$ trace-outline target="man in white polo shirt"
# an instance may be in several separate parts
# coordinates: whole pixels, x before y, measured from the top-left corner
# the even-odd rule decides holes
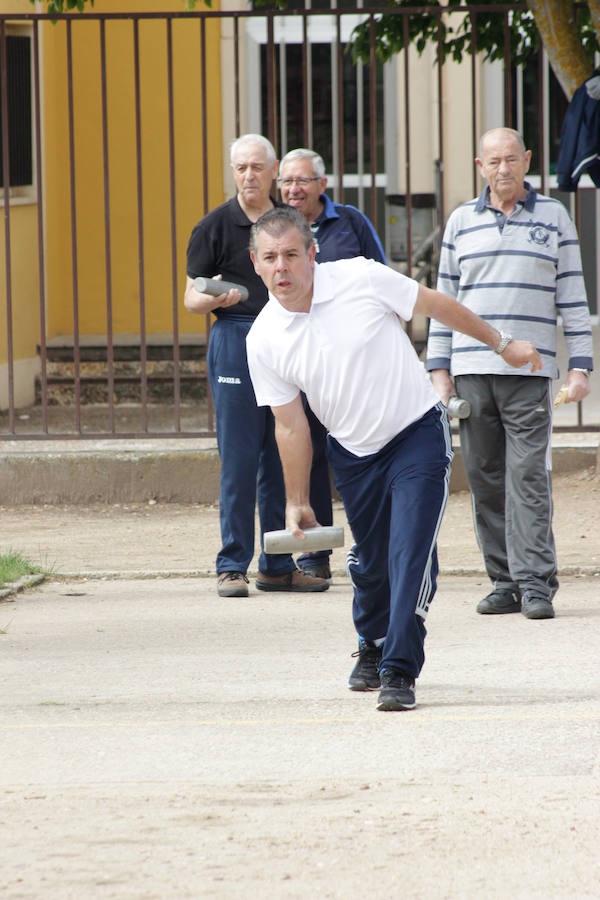
[[[316,265],[313,237],[304,217],[292,208],[278,208],[263,215],[251,230],[251,254],[255,269],[269,290],[269,299],[247,335],[249,368],[258,404],[272,406],[286,486],[286,524],[296,536],[317,523],[308,499],[312,452],[310,434],[300,395],[303,390],[313,411],[329,431],[328,454],[355,543],[347,558],[354,590],[353,615],[359,638],[358,658],[348,685],[352,690],[380,690],[378,710],[405,710],[415,706],[414,683],[424,663],[425,618],[436,587],[437,567],[436,540],[446,502],[452,450],[447,416],[402,326],[416,312],[429,314],[495,349],[502,340],[498,331],[446,295],[422,286],[387,267],[362,257]],[[541,367],[540,355],[528,341],[513,341],[501,349],[505,360],[515,367],[531,364],[533,370]]]

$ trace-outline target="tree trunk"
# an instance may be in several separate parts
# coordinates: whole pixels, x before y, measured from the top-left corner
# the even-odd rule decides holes
[[[588,6],[590,11],[592,23],[599,43],[600,45],[600,0],[588,0]]]
[[[593,66],[584,52],[575,27],[573,3],[568,0],[527,0],[527,5],[533,14],[551,66],[566,96],[570,100],[574,92],[593,73]],[[597,32],[600,15],[600,0],[589,0],[589,7],[592,12]]]

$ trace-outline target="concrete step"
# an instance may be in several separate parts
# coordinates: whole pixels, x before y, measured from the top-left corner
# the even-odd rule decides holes
[[[76,371],[79,390],[80,403],[84,405],[109,403],[109,366],[106,339],[90,336],[75,350],[72,339],[67,336],[50,341],[46,349],[46,385],[48,404],[71,406],[76,402]],[[174,398],[174,377],[176,369],[179,374],[181,400],[203,400],[206,396],[206,347],[203,337],[192,339],[178,347],[179,360],[175,365],[173,343],[159,341],[146,345],[144,364],[147,401],[154,403],[168,402]],[[130,340],[112,346],[112,403],[140,403],[142,394],[142,356],[139,341]],[[42,391],[41,377],[37,377],[35,387],[36,403],[41,403]]]
[[[5,441],[0,459],[0,504],[4,506],[39,505],[73,505],[126,503],[155,501],[166,503],[218,503],[220,463],[215,438],[191,438],[187,439],[139,440]],[[553,445],[553,469],[556,474],[573,473],[584,470],[600,471],[599,446],[600,435],[559,435]],[[451,492],[468,489],[460,451],[457,446],[450,487]]]
[[[107,404],[109,400],[110,386],[107,374],[81,374],[79,378],[79,395],[81,405],[85,407],[94,404]],[[77,393],[74,374],[54,374],[46,378],[47,403],[51,406],[61,405],[66,406],[75,406]],[[142,393],[142,382],[139,374],[115,374],[112,383],[112,393],[113,403],[141,403]],[[175,382],[172,374],[161,374],[149,373],[146,378],[145,385],[147,401],[153,403],[165,403],[173,400],[175,393]],[[179,373],[179,395],[182,400],[204,401],[207,395],[207,385],[205,373]],[[42,404],[42,386],[40,378],[36,378],[35,389],[36,404]]]

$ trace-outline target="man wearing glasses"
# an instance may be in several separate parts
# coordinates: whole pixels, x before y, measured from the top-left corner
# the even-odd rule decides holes
[[[376,232],[368,218],[354,206],[335,203],[325,193],[327,183],[324,162],[321,156],[312,150],[304,148],[289,151],[280,162],[278,182],[283,202],[297,209],[304,217],[311,228],[317,248],[316,262],[324,262],[360,256],[385,263],[385,253]]]
[[[327,181],[324,162],[321,156],[311,149],[299,148],[287,153],[280,162],[278,183],[284,203],[295,208],[303,215],[313,234],[316,247],[316,261],[320,263],[363,256],[382,263],[386,263],[384,251],[376,232],[368,218],[354,206],[333,202],[325,192]],[[310,426],[313,445],[313,462],[311,474],[311,503],[320,524],[329,525],[333,521],[328,463],[326,456],[326,430],[305,403],[305,409]],[[301,555],[296,562],[304,572],[326,578],[331,577],[327,551]]]

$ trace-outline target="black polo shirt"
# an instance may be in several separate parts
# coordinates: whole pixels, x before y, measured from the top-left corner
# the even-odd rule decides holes
[[[240,206],[236,196],[207,214],[193,229],[187,248],[187,273],[190,278],[203,277],[213,277],[220,273],[225,281],[242,284],[248,288],[249,299],[239,303],[232,307],[215,309],[214,314],[220,318],[230,315],[256,317],[268,300],[267,290],[259,276],[255,273],[249,252],[250,231],[252,224]],[[272,199],[274,207],[284,205]]]

